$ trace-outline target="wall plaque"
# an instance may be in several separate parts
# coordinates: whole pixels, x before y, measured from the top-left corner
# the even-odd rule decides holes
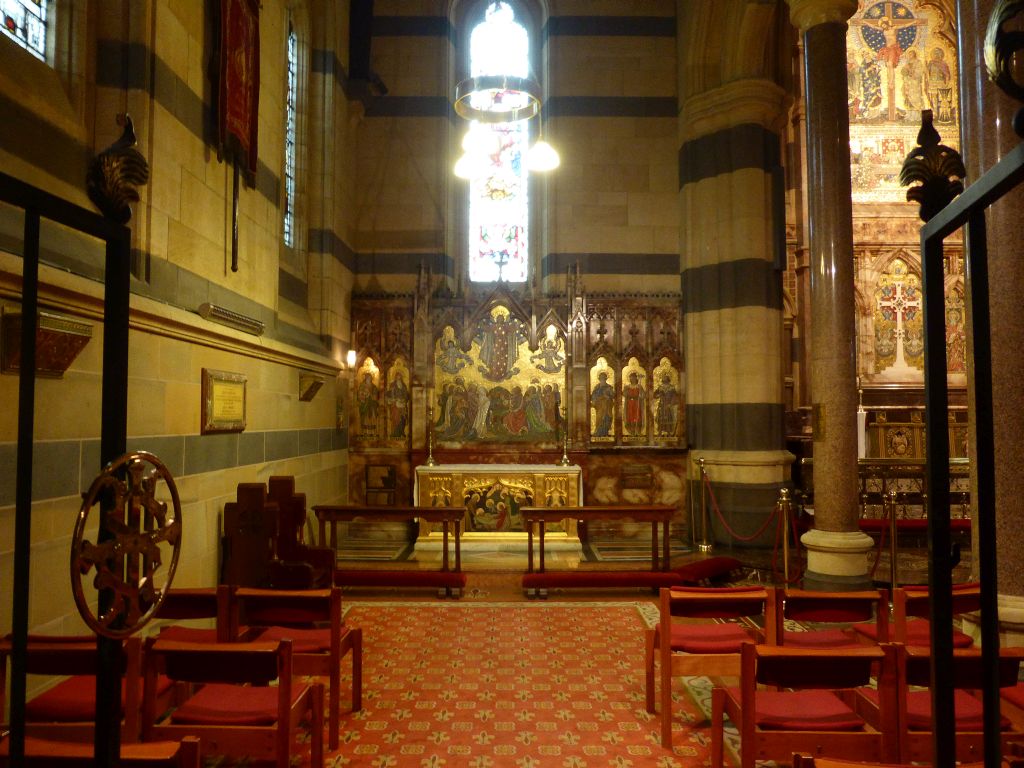
[[[246,377],[241,374],[203,368],[202,373],[202,421],[201,434],[244,431],[246,425]]]

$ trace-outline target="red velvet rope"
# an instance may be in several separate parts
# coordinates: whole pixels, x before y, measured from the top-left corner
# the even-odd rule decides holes
[[[772,576],[778,578],[778,554],[780,547],[780,537],[789,535],[791,529],[793,536],[794,546],[798,549],[798,532],[795,519],[790,519],[788,526],[786,516],[782,511],[780,505],[776,505],[769,516],[757,531],[748,537],[740,536],[731,528],[723,517],[714,494],[708,474],[702,470],[703,482],[708,492],[712,508],[719,521],[728,534],[735,540],[746,542],[753,541],[764,533],[773,520],[776,522],[772,559]],[[787,581],[775,578],[776,581],[781,581],[786,584],[797,583],[802,577],[803,571],[802,566],[793,577]]]

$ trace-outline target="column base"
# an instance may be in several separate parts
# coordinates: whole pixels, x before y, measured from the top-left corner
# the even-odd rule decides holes
[[[801,542],[807,550],[807,566],[803,579],[805,589],[820,591],[850,591],[871,588],[871,581],[867,555],[874,547],[873,538],[859,531],[849,532],[827,531],[813,529],[802,535]]]
[[[999,618],[999,641],[1000,647],[1010,647],[1024,645],[1024,597],[1013,595],[999,594],[997,603]],[[963,617],[963,631],[973,637],[980,647],[981,629],[977,614],[968,614]]]

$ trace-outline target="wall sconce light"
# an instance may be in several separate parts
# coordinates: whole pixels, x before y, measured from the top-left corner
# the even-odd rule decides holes
[[[197,312],[203,318],[238,330],[258,336],[264,335],[265,324],[261,321],[206,301],[198,307]]]
[[[355,367],[357,360],[357,352],[353,349],[348,349],[346,356],[346,365],[348,369],[352,369]]]
[[[302,402],[308,402],[312,400],[324,384],[324,378],[315,374],[307,372],[301,372],[299,382],[299,400]]]

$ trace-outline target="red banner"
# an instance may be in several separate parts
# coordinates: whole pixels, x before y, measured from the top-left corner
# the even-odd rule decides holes
[[[250,175],[254,175],[257,167],[258,149],[257,141],[259,81],[259,0],[221,0],[221,20],[219,82],[219,137],[222,150],[227,151],[235,144],[237,148],[237,159],[246,161],[244,167]]]

